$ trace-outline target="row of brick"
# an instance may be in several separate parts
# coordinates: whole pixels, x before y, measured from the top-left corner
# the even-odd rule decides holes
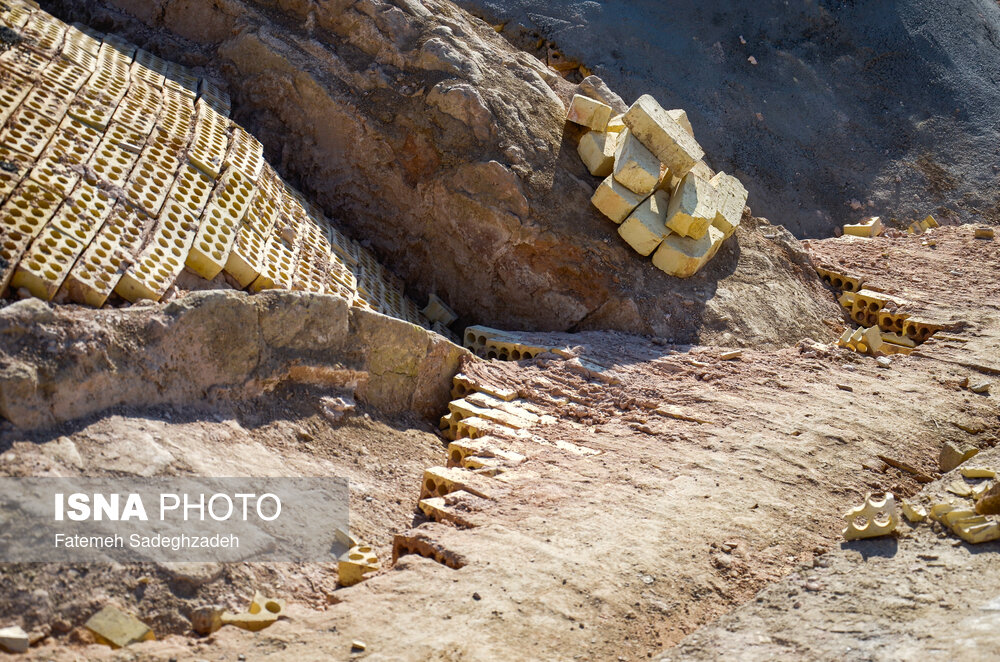
[[[162,299],[184,269],[210,281],[225,272],[230,283],[254,291],[277,288],[336,294],[357,305],[428,327],[430,323],[403,291],[403,284],[377,261],[373,254],[338,231],[331,221],[268,166],[260,142],[229,118],[231,100],[218,85],[119,38],[61,22],[27,0],[11,0],[0,5],[0,23],[15,32],[21,40],[0,54],[0,295],[17,290],[43,299],[103,306],[113,292],[127,301]]]

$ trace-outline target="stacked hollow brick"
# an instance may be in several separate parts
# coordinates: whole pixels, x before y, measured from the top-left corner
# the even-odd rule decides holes
[[[21,290],[43,299],[102,306],[113,293],[129,301],[162,298],[184,268],[210,281],[225,271],[230,281],[255,292],[274,288],[336,294],[360,306],[430,327],[416,305],[403,294],[403,283],[378,263],[373,254],[339,232],[319,210],[279,177],[264,159],[262,144],[229,119],[230,98],[219,86],[118,38],[62,23],[27,0],[6,0],[0,6],[0,23],[21,37],[0,55],[0,294]]]
[[[684,110],[664,110],[651,95],[643,95],[622,115],[611,117],[611,106],[581,95],[573,97],[567,119],[590,129],[580,140],[578,152],[591,174],[604,178],[592,198],[593,205],[619,226],[618,233],[635,251],[644,256],[652,255],[652,264],[671,275],[683,278],[693,275],[715,256],[724,241],[733,234],[739,224],[748,194],[738,179],[721,172],[714,175],[702,159],[704,153],[695,138]]]
[[[838,345],[861,353],[880,354],[909,354],[918,345],[943,328],[943,324],[920,317],[912,316],[907,310],[912,307],[910,302],[870,288],[866,288],[861,278],[823,267],[817,267],[817,273],[823,281],[841,291],[838,301],[849,313],[853,321],[859,324],[858,328],[847,328],[838,341]]]

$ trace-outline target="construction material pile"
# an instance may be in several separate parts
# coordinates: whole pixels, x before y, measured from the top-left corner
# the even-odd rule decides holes
[[[695,139],[692,128],[684,110],[664,110],[651,95],[643,95],[622,115],[611,117],[611,106],[591,98],[576,94],[570,105],[568,120],[591,129],[580,139],[578,152],[592,175],[604,177],[592,198],[593,205],[619,226],[618,233],[640,256],[652,255],[653,264],[668,274],[682,278],[692,276],[716,255],[723,242],[734,233],[741,220],[748,193],[738,179],[722,172],[715,175],[702,159],[704,152]]]
[[[0,68],[0,292],[102,307],[113,293],[128,301],[163,299],[185,268],[209,281],[224,273],[227,285],[251,290],[286,289],[335,294],[363,307],[429,327],[430,323],[403,293],[403,283],[380,265],[373,254],[338,231],[316,206],[278,176],[264,159],[262,145],[248,132],[228,118],[231,100],[217,85],[118,38],[62,23],[26,0],[10,0],[0,5],[0,23],[6,30]]]
[[[918,345],[946,326],[942,323],[911,315],[908,311],[914,306],[906,300],[872,289],[865,288],[861,279],[829,268],[817,267],[817,273],[823,281],[841,291],[838,301],[850,314],[859,327],[845,329],[838,341],[838,346],[873,355],[898,354],[909,354]]]

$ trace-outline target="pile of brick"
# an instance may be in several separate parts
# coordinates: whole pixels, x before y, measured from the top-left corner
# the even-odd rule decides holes
[[[738,179],[722,172],[715,175],[702,159],[704,152],[695,139],[692,128],[684,110],[664,110],[651,95],[642,95],[624,114],[613,117],[611,107],[597,100],[577,94],[569,105],[568,120],[591,129],[580,139],[578,152],[591,174],[604,178],[592,198],[593,205],[619,226],[618,233],[639,255],[652,256],[652,264],[670,275],[685,278],[693,275],[715,256],[724,241],[734,233],[743,214],[748,193]]]
[[[944,328],[944,324],[913,315],[906,311],[914,306],[908,301],[873,289],[865,288],[862,279],[829,268],[817,267],[817,273],[823,281],[841,291],[838,300],[860,327],[845,329],[838,341],[838,346],[873,355],[908,354],[918,345]]]
[[[0,296],[12,293],[100,307],[114,294],[128,301],[163,299],[184,269],[210,281],[224,274],[228,285],[256,292],[267,289],[292,289],[343,296],[353,304],[429,327],[430,323],[403,293],[403,283],[379,263],[371,252],[343,235],[317,207],[275,173],[264,158],[262,144],[229,118],[230,99],[217,85],[114,36],[64,24],[27,0],[8,0],[0,5],[0,24],[17,36],[0,55],[0,278]]]

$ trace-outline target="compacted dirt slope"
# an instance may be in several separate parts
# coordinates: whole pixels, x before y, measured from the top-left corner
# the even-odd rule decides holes
[[[647,92],[675,107],[685,108],[714,168],[734,171],[745,180],[754,210],[787,227],[799,237],[830,236],[835,226],[868,214],[909,221],[929,213],[963,222],[1000,221],[1000,197],[997,186],[1000,106],[1000,6],[993,0],[905,0],[888,4],[832,0],[698,1],[582,2],[575,0],[462,0],[458,3],[494,24],[503,24],[503,35],[545,58],[548,41],[554,43],[562,60],[580,61],[630,101]]]

